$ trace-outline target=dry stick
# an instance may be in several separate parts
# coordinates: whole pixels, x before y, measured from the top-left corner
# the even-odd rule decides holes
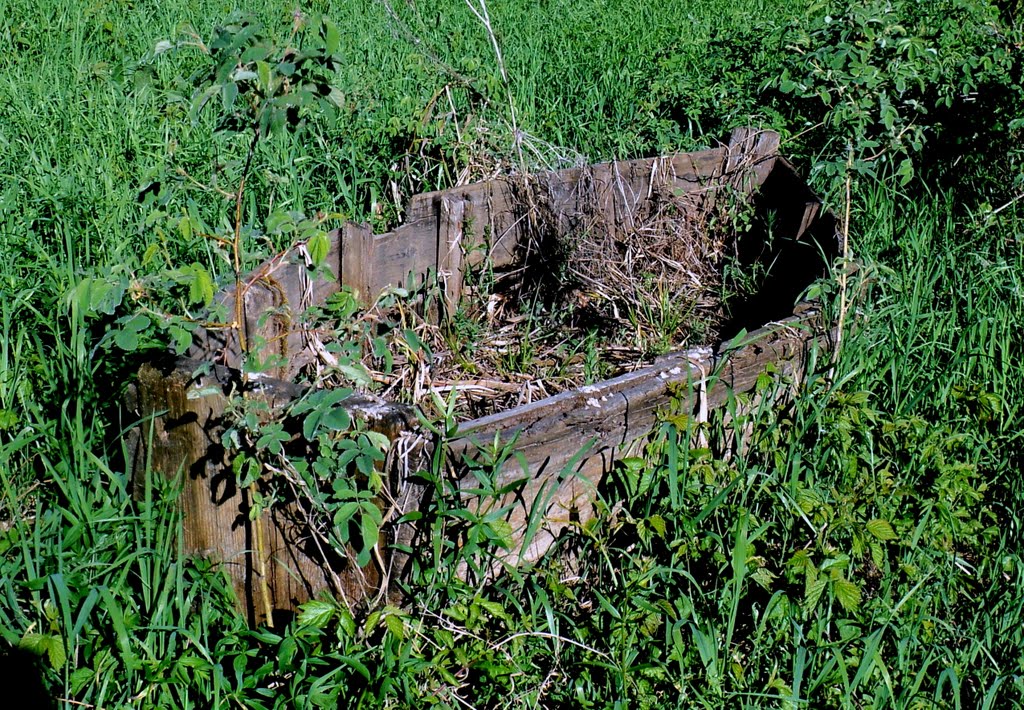
[[[1001,212],[1007,208],[1011,206],[1018,201],[1024,198],[1024,191],[1011,199],[1007,202],[1001,206],[991,211],[987,216],[992,217]]]
[[[242,205],[245,184],[260,135],[258,128],[254,128],[236,195],[235,224],[233,246],[233,264],[235,275],[235,297],[234,312],[239,342],[240,357],[244,358],[248,350],[248,345],[245,332],[244,307],[244,300],[247,287],[242,280],[241,235]],[[264,530],[261,510],[254,520],[256,544],[256,565],[260,578],[260,591],[264,614],[268,628],[273,628],[272,607],[267,577],[267,566],[265,557]],[[249,484],[250,504],[254,506],[257,494],[256,481]],[[244,365],[241,369],[243,385],[246,379]]]
[[[514,145],[516,149],[521,171],[525,174],[526,168],[522,150],[522,137],[519,130],[514,100],[502,53],[494,32],[485,0],[477,0],[479,8],[474,5],[472,0],[465,0],[467,5],[476,18],[484,27],[491,42],[506,91],[506,97],[508,101],[513,132]]]
[[[235,301],[234,308],[235,322],[238,333],[240,354],[244,356],[248,349],[245,332],[244,313],[244,303],[245,289],[242,278],[241,239],[241,224],[243,195],[247,177],[259,137],[258,127],[254,132],[249,147],[236,196],[235,215],[235,225],[233,239],[233,264],[235,279]]]
[[[836,343],[833,355],[833,366],[837,363],[840,355],[843,332],[848,304],[847,299],[847,274],[849,262],[849,229],[851,209],[851,187],[853,154],[851,149],[848,161],[845,189],[845,210],[841,238],[842,265],[839,277],[840,297],[840,308],[837,328]]]

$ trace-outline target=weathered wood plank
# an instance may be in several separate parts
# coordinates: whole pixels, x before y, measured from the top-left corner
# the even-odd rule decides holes
[[[724,177],[748,189],[764,180],[774,168],[778,142],[777,133],[737,129],[728,147],[674,156],[605,163],[522,177],[514,176],[415,196],[408,207],[406,224],[386,234],[373,235],[368,226],[349,222],[330,235],[331,246],[326,265],[337,279],[312,279],[301,244],[267,261],[244,279],[243,333],[248,344],[260,344],[260,358],[277,357],[282,363],[271,374],[285,380],[309,360],[298,318],[310,305],[322,303],[343,284],[351,287],[369,304],[386,287],[420,283],[429,271],[453,273],[452,258],[471,268],[487,260],[497,269],[523,260],[523,249],[542,248],[544,240],[561,237],[596,220],[607,229],[632,230],[638,207],[657,189],[679,193],[709,190]],[[197,328],[188,357],[238,367],[242,357],[237,328]],[[439,248],[438,236],[453,229],[443,205],[462,203],[461,254]],[[235,288],[228,286],[216,297],[229,325],[234,317]]]
[[[458,307],[461,299],[464,274],[462,263],[464,231],[465,201],[444,197],[440,204],[440,218],[437,243],[437,276],[443,286],[446,314],[452,315]]]
[[[294,384],[267,379],[244,387],[237,371],[222,367],[202,367],[200,362],[181,359],[143,365],[138,374],[134,407],[143,423],[132,463],[135,496],[142,498],[149,476],[157,475],[176,481],[181,487],[179,503],[183,516],[184,553],[200,555],[220,564],[228,576],[241,606],[252,623],[263,623],[273,611],[291,609],[328,588],[346,600],[359,600],[380,590],[383,570],[376,564],[361,569],[337,551],[326,549],[312,533],[303,506],[296,501],[264,513],[256,523],[251,515],[251,490],[239,487],[221,434],[231,425],[227,412],[228,397],[244,392],[247,397],[261,399],[274,409],[289,403],[305,391]],[[353,416],[369,421],[370,427],[394,438],[415,425],[415,417],[410,407],[382,403],[375,399],[356,395],[342,403]]]
[[[436,268],[437,260],[436,243],[438,228],[436,215],[403,225],[392,232],[373,236],[373,274],[369,292],[365,296],[367,302],[371,303],[381,291],[391,286],[405,286],[411,275],[417,283],[421,283],[428,271]]]
[[[425,224],[438,221],[442,200],[460,200],[466,204],[466,213],[473,215],[466,229],[464,249],[467,264],[475,266],[487,260],[496,268],[507,266],[522,258],[521,249],[537,238],[538,219],[544,220],[543,228],[552,230],[550,236],[565,236],[589,219],[600,218],[605,225],[618,225],[625,230],[633,228],[632,222],[638,206],[658,188],[681,193],[704,190],[731,170],[745,174],[753,169],[753,177],[742,181],[749,187],[772,170],[778,134],[755,131],[731,147],[674,156],[623,161],[537,174],[528,177],[514,176],[415,196],[407,212],[408,225],[417,225],[405,233],[403,239],[409,241],[427,240]],[[402,278],[415,269],[407,253],[404,265],[396,258],[391,260],[395,265],[393,277]],[[381,241],[391,241],[386,235],[380,235]]]
[[[770,172],[774,169],[779,150],[780,140],[779,134],[773,131],[766,131],[743,127],[735,129],[732,134],[727,149],[727,159],[725,169],[727,173],[737,174],[738,186],[746,192],[764,182]]]
[[[238,368],[241,358],[239,331],[262,352],[283,359],[271,377],[288,378],[311,356],[298,317],[308,306],[321,304],[343,284],[354,288],[367,303],[384,288],[422,279],[432,269],[441,276],[448,306],[458,303],[465,269],[487,259],[497,268],[517,263],[547,238],[597,223],[617,231],[633,229],[638,209],[657,191],[695,194],[695,204],[711,204],[720,185],[759,190],[757,199],[777,213],[776,234],[788,240],[768,287],[754,299],[771,299],[772,311],[752,309],[757,326],[779,314],[778,303],[791,304],[812,273],[803,254],[817,251],[834,221],[788,163],[777,155],[778,136],[770,132],[736,131],[728,146],[691,154],[596,165],[519,178],[512,177],[416,196],[410,201],[406,224],[387,234],[373,235],[368,226],[349,223],[333,234],[327,264],[337,279],[314,279],[302,244],[264,263],[242,282],[244,321],[233,328],[235,286],[226,287],[216,299],[230,327],[198,329],[189,360],[148,365],[139,374],[137,411],[146,422],[133,466],[137,483],[153,472],[181,478],[186,552],[210,556],[224,565],[252,622],[265,617],[269,610],[290,608],[328,588],[350,599],[375,593],[404,557],[378,558],[365,571],[352,567],[341,553],[318,549],[299,503],[293,502],[251,521],[249,491],[239,489],[220,436],[227,425],[226,397],[241,390],[279,405],[303,394],[301,389],[274,378],[243,384],[238,370],[217,366],[195,375],[199,361]],[[643,442],[678,387],[688,392],[680,406],[701,412],[722,404],[731,394],[750,390],[766,363],[798,376],[810,348],[829,346],[815,309],[803,307],[798,316],[761,328],[739,347],[698,348],[670,354],[639,371],[463,425],[450,447],[449,463],[474,454],[477,445],[514,436],[527,471],[510,464],[500,474],[503,483],[526,478],[518,492],[488,505],[509,506],[508,516],[518,540],[508,556],[517,561],[537,560],[564,527],[590,517],[597,487],[618,456]],[[409,408],[353,398],[345,406],[393,438],[416,428]],[[425,491],[401,476],[391,478],[388,497],[402,514],[422,504]],[[417,531],[409,525],[389,529],[392,540],[411,541]],[[541,515],[528,540],[524,538],[533,509]],[[465,491],[477,485],[468,476],[459,483]]]
[[[363,299],[368,300],[373,298],[372,288],[374,281],[374,238],[369,225],[347,222],[340,232],[340,267],[338,273],[342,285],[350,287]]]
[[[683,410],[719,408],[729,396],[750,390],[769,362],[785,374],[799,378],[810,348],[828,348],[830,335],[822,331],[818,313],[811,310],[751,333],[738,348],[726,343],[715,348],[697,348],[667,355],[652,365],[622,376],[472,422],[461,427],[450,447],[455,462],[497,439],[507,442],[513,440],[521,460],[511,461],[499,475],[499,485],[506,485],[523,477],[521,462],[530,471],[524,488],[494,506],[512,506],[507,519],[517,537],[523,534],[533,507],[539,503],[551,535],[556,535],[566,522],[568,511],[581,523],[589,518],[597,485],[618,455],[616,450],[647,435],[656,427],[658,412],[668,407],[678,387],[688,388]],[[532,544],[529,549],[513,549],[521,561],[532,560],[531,553],[541,548]],[[465,477],[461,485],[470,489],[476,485],[475,478]],[[554,490],[545,502],[543,495]],[[564,481],[576,481],[566,488]]]
[[[237,285],[230,285],[221,290],[215,298],[215,311],[223,315],[225,322],[218,327],[199,327],[193,335],[193,343],[186,356],[194,360],[240,368],[242,350],[238,332],[244,333],[248,350],[255,351],[264,359],[275,357],[282,362],[269,373],[276,377],[286,379],[305,362],[295,358],[305,347],[304,335],[298,323],[303,312],[312,305],[321,304],[341,287],[337,275],[343,273],[343,253],[349,243],[349,235],[355,225],[348,225],[343,230],[331,232],[328,236],[330,247],[323,266],[336,278],[316,278],[304,244],[297,245],[268,260],[243,278],[240,284],[243,297],[243,321],[238,328],[234,326]]]

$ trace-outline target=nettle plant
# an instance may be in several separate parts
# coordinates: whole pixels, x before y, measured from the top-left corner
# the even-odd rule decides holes
[[[997,7],[982,0],[958,0],[946,3],[923,3],[900,0],[859,0],[853,3],[822,2],[812,9],[810,20],[802,19],[784,35],[789,57],[776,86],[783,92],[809,101],[807,118],[820,123],[850,142],[840,154],[820,166],[830,175],[845,175],[848,170],[869,175],[894,173],[905,185],[914,175],[914,157],[921,152],[927,139],[941,130],[941,112],[964,110],[989,83],[1004,81],[1012,65],[1013,42],[1002,31]]]
[[[299,499],[310,514],[310,528],[330,549],[354,548],[358,565],[367,566],[376,547],[383,518],[375,499],[383,485],[377,469],[389,444],[386,437],[353,420],[341,403],[354,392],[349,386],[328,390],[314,389],[283,412],[272,411],[266,402],[243,396],[235,397],[228,411],[233,423],[223,438],[235,455],[233,467],[241,486],[250,490],[250,517],[259,525],[263,511],[283,502]],[[231,233],[215,235],[214,242],[231,265],[235,291],[235,313],[223,315],[237,330],[244,361],[242,378],[267,366],[259,351],[261,343],[246,342],[242,328],[246,262],[243,228],[243,192],[260,142],[278,133],[304,131],[308,117],[314,113],[318,120],[334,121],[343,97],[331,83],[339,67],[340,34],[331,20],[321,17],[317,33],[309,33],[307,19],[296,11],[286,43],[276,44],[254,23],[238,20],[218,29],[210,46],[191,42],[211,60],[205,72],[199,75],[192,108],[196,117],[209,106],[220,106],[218,130],[226,135],[226,142],[245,146],[244,162],[235,195],[235,216]],[[302,243],[315,271],[322,268],[330,245],[322,223],[340,215],[306,215],[277,211],[267,217],[264,234],[270,237],[292,236]],[[355,328],[354,339],[368,338],[366,322],[357,320],[354,295],[345,290],[327,304],[337,329]],[[332,361],[342,380],[364,385],[370,383],[359,354],[336,347]],[[287,426],[287,419],[301,420],[303,448],[290,452],[285,449],[293,437]]]
[[[217,29],[208,44],[192,32],[179,42],[160,41],[150,60],[168,53],[190,51],[199,55],[201,67],[189,80],[193,90],[189,114],[196,125],[215,112],[212,137],[220,156],[229,156],[204,183],[179,166],[171,180],[153,182],[140,193],[140,200],[152,209],[143,223],[153,237],[141,258],[141,275],[124,266],[110,267],[104,272],[81,280],[68,297],[70,304],[95,318],[119,315],[101,343],[130,353],[168,347],[180,355],[190,347],[195,328],[238,328],[242,314],[212,311],[218,273],[231,273],[238,297],[244,295],[243,273],[269,254],[282,240],[303,241],[316,267],[321,266],[329,247],[325,225],[341,215],[327,214],[306,215],[298,211],[276,210],[260,218],[246,191],[255,170],[261,144],[284,134],[300,135],[314,123],[335,121],[342,96],[332,82],[339,67],[340,34],[329,18],[312,19],[295,12],[285,41],[277,42],[260,24],[239,15]],[[182,206],[168,183],[182,183],[229,203],[228,215],[219,206],[205,208],[191,198]],[[178,264],[176,241],[208,255],[207,263]],[[235,174],[230,189],[224,188],[222,172]],[[251,350],[239,328],[242,351]],[[235,298],[239,310],[244,299]]]
[[[204,184],[179,167],[179,180],[229,203],[229,214],[206,220],[198,202],[177,205],[169,189],[154,187],[146,224],[156,237],[142,256],[142,266],[150,271],[141,277],[122,267],[82,280],[68,296],[71,307],[100,321],[113,319],[98,347],[124,351],[130,357],[146,351],[168,349],[179,355],[188,351],[196,328],[234,330],[242,353],[241,389],[228,402],[223,440],[231,455],[240,487],[249,491],[249,514],[259,530],[264,512],[278,504],[300,500],[320,541],[334,549],[353,548],[358,565],[368,565],[384,520],[374,499],[383,488],[378,470],[389,440],[353,419],[341,403],[358,386],[370,385],[360,345],[366,341],[379,359],[391,360],[385,342],[375,338],[351,291],[343,290],[314,313],[300,314],[317,328],[326,323],[336,389],[312,389],[283,411],[248,393],[248,381],[276,363],[262,352],[263,342],[247,342],[242,311],[249,282],[245,274],[286,242],[296,243],[308,257],[313,278],[324,276],[329,243],[326,225],[341,215],[277,210],[262,218],[247,185],[259,167],[262,144],[287,134],[296,136],[336,120],[343,96],[332,83],[340,67],[338,29],[328,18],[310,18],[295,12],[281,42],[257,22],[238,16],[216,29],[209,43],[190,32],[181,42],[159,42],[153,56],[188,51],[198,54],[201,67],[192,77],[191,121],[214,121],[213,138],[221,155],[234,156],[235,181],[229,190],[218,171]],[[175,264],[173,238],[200,243],[211,257],[210,263]],[[234,290],[233,308],[214,302],[218,285]],[[296,443],[295,430],[301,428],[302,442]],[[229,274],[217,280],[213,272]]]

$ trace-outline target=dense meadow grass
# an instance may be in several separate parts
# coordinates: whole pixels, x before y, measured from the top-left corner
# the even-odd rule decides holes
[[[694,423],[671,411],[641,457],[629,459],[602,485],[599,515],[530,570],[510,571],[494,583],[468,586],[453,573],[468,558],[487,560],[488,550],[447,548],[412,582],[408,607],[372,606],[353,610],[322,599],[285,628],[250,630],[236,611],[224,578],[203,561],[181,555],[173,491],[133,502],[124,466],[124,420],[116,402],[147,349],[166,348],[168,333],[155,327],[134,348],[116,348],[105,334],[139,310],[191,308],[182,267],[231,280],[231,263],[210,233],[231,233],[249,137],[212,110],[193,110],[207,62],[203,47],[236,8],[230,2],[0,2],[0,675],[10,688],[39,676],[39,707],[1014,707],[1024,703],[1024,551],[1021,543],[1021,405],[1024,404],[1024,190],[1020,3],[859,1],[812,6],[804,1],[512,1],[434,3],[353,0],[300,7],[313,30],[298,28],[294,4],[267,5],[260,18],[266,42],[281,47],[312,33],[321,12],[334,20],[333,105],[255,143],[239,232],[249,262],[290,238],[263,227],[274,212],[336,213],[380,228],[399,220],[412,193],[512,170],[694,149],[724,138],[731,126],[759,125],[781,131],[784,148],[839,215],[850,209],[850,242],[860,268],[849,278],[850,309],[838,358],[822,353],[787,406],[760,405],[739,417],[733,441],[720,420],[705,430],[711,446],[689,447]],[[116,298],[93,298],[80,285],[126,283]],[[834,282],[821,285],[826,306],[838,309]]]

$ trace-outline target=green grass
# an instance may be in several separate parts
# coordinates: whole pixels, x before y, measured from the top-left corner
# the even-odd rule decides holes
[[[348,611],[328,599],[286,628],[250,630],[234,611],[224,578],[204,562],[183,557],[174,489],[154,485],[133,501],[124,469],[125,422],[115,405],[137,357],[98,345],[106,327],[131,308],[127,299],[113,314],[88,310],[76,289],[84,277],[121,277],[147,284],[165,269],[198,262],[223,279],[231,268],[205,237],[177,229],[186,212],[215,227],[230,220],[234,204],[209,186],[235,190],[245,146],[217,132],[212,114],[191,122],[187,111],[201,57],[188,47],[154,56],[158,41],[186,39],[189,26],[203,39],[234,9],[228,2],[97,2],[0,4],[0,184],[0,654],[27,647],[58,707],[405,707],[1012,707],[1024,701],[1024,566],[1020,540],[1024,295],[1024,202],[992,212],[1018,193],[1021,168],[1012,71],[983,127],[963,122],[971,102],[926,115],[962,162],[918,153],[920,178],[898,189],[883,159],[857,174],[853,185],[851,241],[866,282],[855,300],[838,363],[821,356],[790,405],[754,407],[733,441],[719,419],[705,426],[715,452],[689,448],[691,420],[669,416],[642,456],[625,462],[602,486],[602,514],[530,570],[512,571],[490,585],[469,586],[453,575],[459,563],[488,564],[488,544],[453,548],[442,531],[484,541],[495,531],[442,495],[431,512],[436,556],[410,584],[417,604]],[[781,39],[784,26],[815,23],[804,2],[509,2],[488,7],[509,79],[505,85],[488,35],[464,2],[390,3],[354,0],[303,9],[329,13],[341,30],[343,110],[334,124],[316,117],[302,137],[283,135],[260,143],[245,208],[247,250],[276,246],[259,229],[272,210],[335,211],[382,226],[401,216],[392,196],[452,185],[462,169],[521,168],[510,105],[527,168],[707,145],[734,124],[761,121],[792,137],[838,110],[778,92],[770,82],[798,60]],[[785,144],[807,169],[843,161],[855,118],[848,115]],[[281,3],[263,12],[270,31],[284,37],[293,5]],[[983,35],[990,44],[1021,29],[1005,7],[1000,33]],[[821,170],[815,187],[832,196],[842,194]],[[957,36],[969,47],[987,26],[970,26]],[[1007,136],[980,154],[981,138]]]

